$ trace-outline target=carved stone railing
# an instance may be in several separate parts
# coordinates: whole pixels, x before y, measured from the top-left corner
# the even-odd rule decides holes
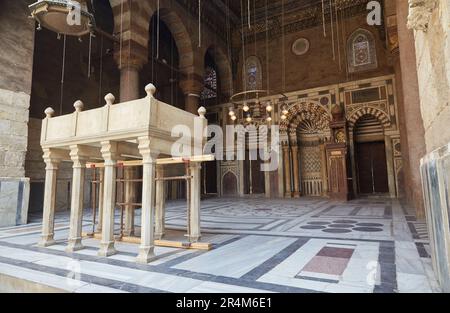
[[[126,141],[148,136],[152,138],[153,148],[164,154],[170,155],[172,143],[181,138],[172,136],[172,130],[178,125],[182,125],[191,131],[190,136],[184,136],[185,144],[201,146],[204,139],[202,132],[207,125],[203,110],[199,110],[201,116],[197,116],[157,100],[154,96],[156,88],[151,84],[146,87],[147,97],[137,100],[118,104],[114,104],[115,98],[111,93],[105,97],[106,106],[96,109],[83,111],[83,102],[77,101],[74,105],[75,109],[74,113],[53,118],[54,111],[50,107],[46,111],[46,117],[42,122],[41,145],[43,149],[68,147],[75,144],[87,145],[108,140]]]

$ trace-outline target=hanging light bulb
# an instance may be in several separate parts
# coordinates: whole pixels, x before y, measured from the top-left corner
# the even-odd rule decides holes
[[[236,115],[232,115],[234,116],[231,116],[231,120],[234,121],[236,121],[237,118]]]
[[[248,102],[244,102],[244,104],[243,108],[244,112],[247,112],[251,109],[250,108],[247,103]]]
[[[272,113],[273,107],[271,101],[269,101],[267,102],[266,111],[270,113],[271,111]]]
[[[266,121],[270,123],[272,121],[272,117],[269,115],[266,119]]]
[[[229,116],[231,117],[235,116],[234,108],[232,106],[229,110]]]
[[[286,105],[284,105],[282,110],[282,114],[286,116],[287,116],[289,112]]]
[[[282,119],[283,121],[287,119],[287,116],[286,115],[282,115],[281,117],[281,121]]]
[[[247,115],[246,120],[248,123],[252,122],[252,119],[251,115]]]

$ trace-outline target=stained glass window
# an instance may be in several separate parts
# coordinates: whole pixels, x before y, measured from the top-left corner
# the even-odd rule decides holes
[[[359,29],[350,36],[348,43],[348,64],[350,73],[360,72],[375,69],[379,66],[378,65],[375,41],[373,34],[369,31],[365,29]]]
[[[354,60],[355,66],[360,66],[370,64],[370,47],[369,42],[366,36],[362,34],[360,34],[355,38],[353,42],[353,46]]]
[[[246,90],[255,90],[262,89],[262,73],[260,60],[255,56],[251,56],[246,60],[246,64],[244,70],[244,81],[246,85]]]
[[[201,98],[203,100],[212,99],[217,98],[217,73],[215,69],[211,67],[207,67],[205,71],[204,86],[203,93],[202,91]]]

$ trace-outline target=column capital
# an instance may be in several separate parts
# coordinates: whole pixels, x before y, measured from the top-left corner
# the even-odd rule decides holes
[[[438,0],[426,0],[428,1],[420,0],[409,0],[409,13],[407,27],[412,30],[419,31],[427,32],[429,27],[429,23],[431,19],[433,12],[437,6]]]
[[[155,164],[160,153],[159,151],[152,148],[151,147],[151,139],[148,137],[142,137],[138,138],[138,146],[139,152],[143,158],[143,163],[146,164]]]
[[[187,77],[180,81],[180,87],[185,95],[187,96],[191,95],[192,96],[196,96],[200,97],[201,92],[203,91],[204,85],[203,77],[197,74],[193,73],[192,74],[188,74]]]
[[[84,153],[83,148],[82,146],[78,145],[74,145],[70,146],[70,157],[73,163],[73,168],[84,168],[89,158],[89,156]]]
[[[105,141],[101,142],[101,153],[106,165],[108,166],[115,165],[115,164],[119,158],[118,149],[118,144],[117,142],[109,141]]]
[[[143,67],[148,61],[148,55],[147,48],[138,43],[133,40],[125,40],[122,44],[122,49],[117,49],[114,55],[115,60],[119,69],[120,70],[125,69],[129,69],[131,68],[140,71]],[[124,34],[126,35],[126,31]]]
[[[46,164],[46,170],[58,170],[59,165],[64,158],[63,157],[59,151],[52,149],[44,148],[43,150],[44,154],[43,155],[43,159]]]

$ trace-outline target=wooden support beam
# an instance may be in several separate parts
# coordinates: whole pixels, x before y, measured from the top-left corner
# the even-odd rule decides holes
[[[160,240],[155,240],[155,246],[175,248],[183,249],[187,249],[200,250],[209,251],[213,249],[213,245],[210,243],[202,242],[192,243],[180,241]],[[134,244],[140,244],[140,237],[121,237],[119,236],[115,238],[116,241]],[[101,234],[97,233],[94,234],[90,233],[83,233],[83,238],[93,238],[101,241]]]
[[[201,155],[203,156],[198,156],[183,158],[165,158],[157,160],[157,165],[171,165],[189,163],[198,163],[214,161],[215,159],[214,155]],[[138,166],[142,166],[143,163],[142,160],[137,160],[133,161],[118,161],[118,165],[126,167]],[[104,163],[87,163],[87,168],[104,168]]]

